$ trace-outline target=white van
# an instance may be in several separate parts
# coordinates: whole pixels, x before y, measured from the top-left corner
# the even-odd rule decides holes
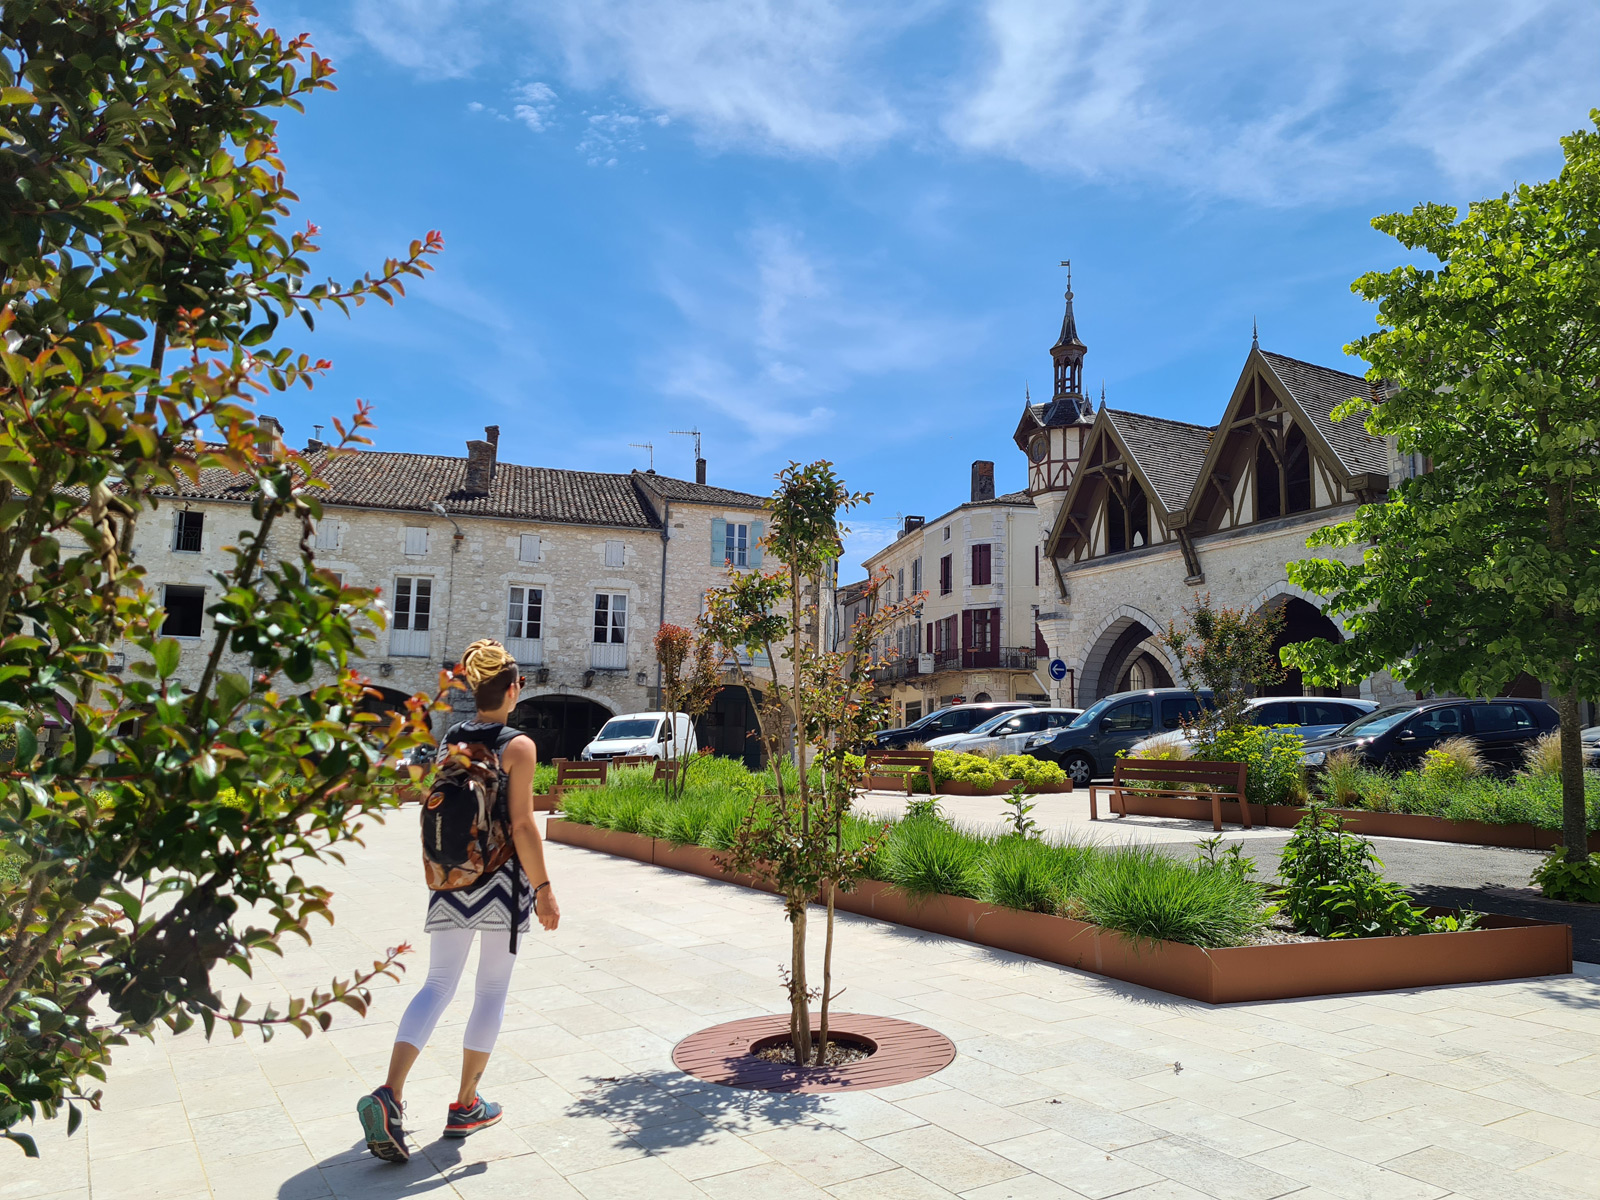
[[[661,759],[669,757],[681,759],[698,752],[696,735],[690,718],[685,713],[643,712],[615,716],[609,720],[580,754],[583,760],[604,760],[624,756],[645,756]]]

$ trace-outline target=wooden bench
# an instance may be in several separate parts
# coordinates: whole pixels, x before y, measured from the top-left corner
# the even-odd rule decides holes
[[[668,784],[675,784],[683,766],[681,760],[656,760],[652,782],[664,782]]]
[[[878,772],[878,768],[891,768],[885,773],[899,775],[904,783],[906,794],[911,795],[913,791],[912,782],[917,775],[926,776],[930,793],[937,793],[933,771],[934,751],[888,750],[872,750],[865,755],[864,773],[870,777]]]
[[[1210,801],[1214,831],[1222,830],[1221,801],[1229,799],[1239,802],[1243,828],[1252,828],[1250,807],[1246,797],[1247,765],[1242,763],[1122,759],[1115,764],[1111,787],[1090,787],[1091,820],[1098,820],[1096,796],[1098,790],[1107,790],[1119,818],[1127,817],[1125,796],[1177,796]]]
[[[658,760],[652,755],[625,755],[614,757],[608,761],[611,766],[624,767],[641,766]]]
[[[579,761],[556,759],[557,772],[556,779],[551,793],[559,799],[567,788],[575,786],[581,787],[602,786],[607,782],[609,764],[607,760]]]

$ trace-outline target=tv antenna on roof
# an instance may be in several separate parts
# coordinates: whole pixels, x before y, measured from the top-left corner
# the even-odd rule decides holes
[[[653,473],[653,444],[649,442],[644,443],[630,443],[630,447],[645,449],[649,455],[649,470]]]
[[[668,432],[673,435],[682,436],[692,436],[695,440],[695,457],[697,461],[702,457],[701,452],[701,432],[696,428],[691,430],[683,431],[674,430]]]

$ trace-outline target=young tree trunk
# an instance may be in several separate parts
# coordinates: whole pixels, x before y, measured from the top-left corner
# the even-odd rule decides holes
[[[792,938],[790,987],[791,999],[791,1040],[797,1064],[802,1065],[809,1060],[811,1052],[811,1037],[806,967],[807,898],[803,898],[791,915]]]
[[[836,887],[834,881],[830,880],[825,882],[826,894],[826,930],[822,988],[819,1019],[819,1033],[814,1062],[818,1066],[824,1066],[829,1038],[830,1003],[832,998],[831,977],[831,958],[834,940]]]
[[[1581,735],[1580,698],[1574,685],[1556,698],[1560,722],[1559,733],[1561,756],[1563,843],[1568,861],[1579,862],[1588,856],[1587,815]]]

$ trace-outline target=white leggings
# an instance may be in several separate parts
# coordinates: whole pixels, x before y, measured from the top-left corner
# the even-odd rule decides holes
[[[403,1013],[395,1040],[421,1048],[425,1045],[453,997],[478,930],[452,928],[431,932],[428,973],[424,984]],[[474,1002],[464,1031],[463,1048],[469,1051],[491,1052],[503,1019],[511,973],[516,960],[510,949],[507,930],[484,930],[482,934],[474,986]]]

